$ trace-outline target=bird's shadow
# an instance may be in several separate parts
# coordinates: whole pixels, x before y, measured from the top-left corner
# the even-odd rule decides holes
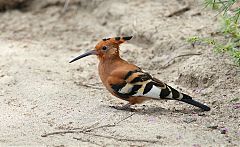
[[[202,110],[197,108],[192,109],[190,108],[188,108],[179,110],[173,109],[167,109],[160,107],[148,107],[144,106],[146,107],[137,108],[121,109],[117,109],[113,106],[108,106],[109,108],[114,109],[119,111],[130,112],[135,112],[136,114],[145,115],[147,114],[152,115],[169,115],[186,114],[199,114],[205,111]]]
[[[174,109],[167,109],[160,107],[149,107],[147,108],[143,108],[137,111],[138,114],[144,114],[144,115],[148,114],[153,115],[168,115],[183,114],[193,114],[200,113],[204,112],[200,109],[182,109],[178,110]]]

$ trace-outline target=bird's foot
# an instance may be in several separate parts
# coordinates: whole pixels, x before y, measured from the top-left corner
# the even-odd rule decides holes
[[[136,109],[132,108],[131,109],[131,104],[128,103],[128,104],[121,106],[109,106],[112,108],[119,110],[131,111],[132,112],[136,111]]]

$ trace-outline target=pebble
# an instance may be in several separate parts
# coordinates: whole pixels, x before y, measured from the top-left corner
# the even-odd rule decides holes
[[[221,134],[226,134],[227,133],[227,129],[225,128],[221,128],[220,131]]]
[[[191,118],[187,118],[183,120],[183,122],[190,123],[197,121],[197,118],[193,118],[189,117]]]
[[[210,125],[206,127],[212,129],[217,129],[218,127],[218,125]]]

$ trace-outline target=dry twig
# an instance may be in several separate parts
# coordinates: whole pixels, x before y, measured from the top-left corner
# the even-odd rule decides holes
[[[85,142],[91,143],[95,145],[102,146],[102,145],[97,143],[94,141],[90,139],[86,139],[73,137],[73,139],[76,139],[80,141]]]
[[[184,13],[185,13],[185,12],[190,10],[190,7],[187,1],[183,1],[183,3],[184,3],[182,7],[178,9],[167,15],[167,17],[171,17],[180,15]]]
[[[171,59],[164,65],[163,66],[162,68],[166,68],[172,64],[173,62],[173,60],[174,62],[176,58],[187,56],[200,55],[203,53],[186,53],[188,54],[184,54],[176,56]]]
[[[65,13],[69,4],[69,1],[71,0],[65,0],[64,7],[62,13]]]
[[[90,133],[83,133],[85,134],[92,135],[93,136],[105,138],[109,139],[113,139],[117,141],[133,142],[141,142],[150,143],[154,143],[161,142],[157,140],[153,140],[141,139],[136,139],[122,138],[113,137],[113,136],[102,135]],[[82,138],[73,137],[73,139],[75,139],[79,140]]]
[[[82,86],[89,88],[96,89],[101,89],[99,90],[105,89],[101,86],[94,86],[94,84],[87,84],[80,82],[73,82],[77,85]],[[95,83],[95,85],[97,84],[99,83]]]
[[[132,114],[119,121],[112,124],[109,124],[101,126],[87,130],[83,132],[81,132],[81,133],[93,136],[105,138],[109,139],[113,139],[117,141],[133,142],[139,142],[152,143],[156,143],[161,141],[155,140],[139,139],[133,139],[125,138],[121,138],[110,136],[97,134],[91,133],[87,133],[93,130],[95,130],[101,128],[109,127],[113,127],[125,120],[134,115],[136,113],[132,113]],[[75,139],[85,142],[88,141],[88,142],[96,144],[96,143],[89,140],[85,140],[81,138],[75,137],[72,138]],[[97,145],[99,145],[98,143]]]
[[[61,134],[76,133],[83,133],[90,132],[94,130],[100,129],[101,128],[114,127],[123,121],[129,118],[135,114],[136,113],[133,113],[124,118],[119,121],[112,124],[109,124],[96,127],[92,128],[91,127],[96,125],[98,122],[94,124],[89,127],[85,128],[81,130],[71,130],[59,131],[48,133],[42,134],[41,137],[46,137],[52,135]]]
[[[99,90],[104,89],[103,87],[99,86],[95,86],[88,84],[81,83],[80,85],[86,87],[96,89],[101,89]]]
[[[74,133],[82,133],[80,131],[72,130],[67,130],[65,131],[60,131],[54,132],[43,134],[42,133],[41,137],[46,137],[52,135],[61,134]]]
[[[191,10],[190,9],[189,5],[186,5],[181,8],[167,15],[167,17],[171,17],[180,15],[187,11]]]

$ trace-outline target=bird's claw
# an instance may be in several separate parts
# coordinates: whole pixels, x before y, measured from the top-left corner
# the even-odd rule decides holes
[[[123,110],[133,112],[137,110],[133,108],[132,108],[129,106],[123,105],[125,106],[109,106],[112,108],[119,110]]]

